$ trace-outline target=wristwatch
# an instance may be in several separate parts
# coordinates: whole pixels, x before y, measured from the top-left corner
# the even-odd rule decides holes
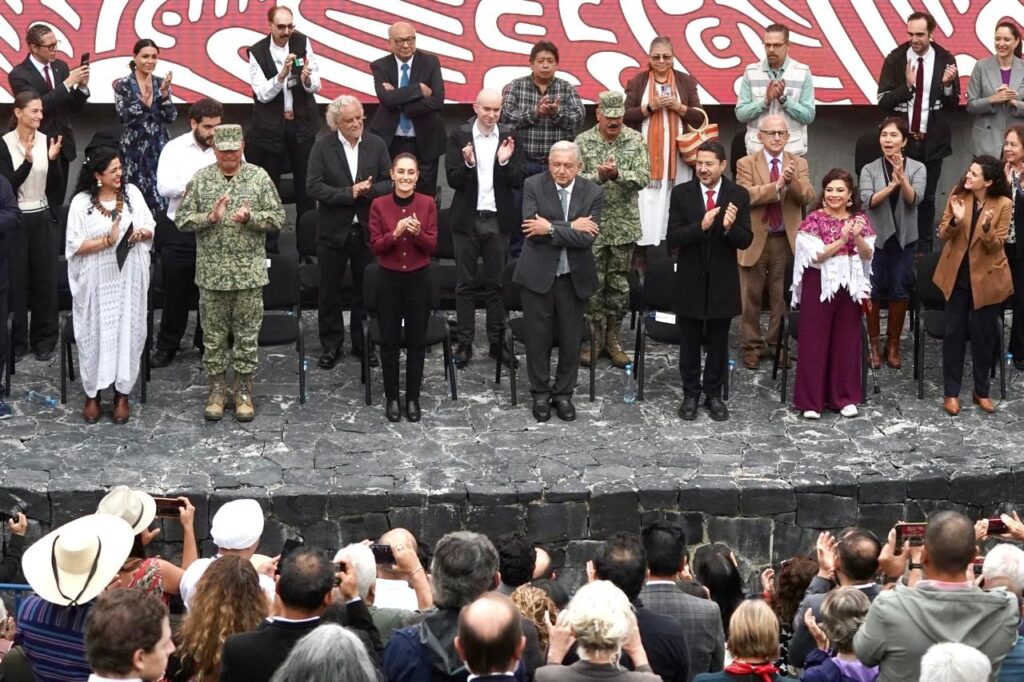
[[[778,100],[781,105],[783,105],[788,101],[788,97],[784,94],[779,96]]]
[[[923,564],[915,562],[910,562],[909,565],[909,569],[912,570],[922,570],[923,568]]]

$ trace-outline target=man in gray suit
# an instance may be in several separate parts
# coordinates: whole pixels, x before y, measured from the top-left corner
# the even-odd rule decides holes
[[[591,248],[599,231],[604,192],[597,184],[577,175],[581,167],[580,149],[573,142],[563,141],[552,145],[548,159],[548,172],[530,177],[524,183],[523,218],[524,245],[512,280],[522,288],[527,366],[533,400],[533,415],[541,423],[550,419],[553,404],[560,419],[572,422],[577,414],[571,400],[578,374],[580,347],[585,304],[597,287],[597,274]],[[555,379],[551,382],[549,357],[556,338],[560,349]]]
[[[685,634],[689,652],[689,680],[700,673],[722,671],[724,663],[724,635],[719,606],[713,601],[692,596],[681,591],[675,581],[682,574],[688,573],[687,541],[684,529],[672,524],[657,522],[644,529],[642,539],[647,558],[649,576],[639,596],[644,607],[655,613],[674,618],[679,621]]]

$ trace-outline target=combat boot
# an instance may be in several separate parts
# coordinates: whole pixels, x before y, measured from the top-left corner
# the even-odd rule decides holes
[[[227,386],[226,377],[224,373],[208,376],[209,388],[209,394],[205,405],[204,416],[206,420],[215,421],[221,420],[223,416],[226,397]]]
[[[606,330],[605,345],[606,352],[614,367],[619,368],[623,368],[630,363],[630,358],[621,348],[619,338],[620,334],[619,330],[620,324],[609,323]]]
[[[603,348],[603,323],[593,323],[590,328],[592,337],[594,340],[594,346],[595,356],[591,358],[591,345],[589,341],[585,340],[580,353],[580,365],[584,367],[590,367],[592,362],[596,362],[601,355]]]
[[[251,422],[254,418],[254,406],[252,398],[253,374],[236,374],[236,379],[233,391],[235,420],[241,422]]]

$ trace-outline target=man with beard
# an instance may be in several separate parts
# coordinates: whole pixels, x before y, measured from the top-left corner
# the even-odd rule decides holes
[[[213,99],[203,98],[194,103],[188,112],[191,131],[169,141],[161,152],[157,173],[157,189],[160,195],[168,199],[167,217],[158,216],[157,243],[161,265],[164,290],[163,312],[151,366],[155,368],[165,367],[174,359],[187,324],[190,309],[198,306],[198,289],[195,283],[196,242],[194,233],[178,231],[173,221],[188,183],[198,170],[216,162],[212,146],[214,128],[220,124],[223,116],[223,106]],[[193,344],[199,349],[203,348],[201,321],[197,311],[197,320]]]

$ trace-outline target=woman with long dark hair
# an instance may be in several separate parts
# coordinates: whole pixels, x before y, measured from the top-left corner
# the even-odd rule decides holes
[[[722,620],[723,630],[728,638],[730,620],[733,612],[744,599],[742,581],[734,554],[727,544],[720,543],[700,547],[695,551],[693,561],[693,574],[695,579],[708,590],[711,600],[718,604]]]
[[[116,151],[109,147],[90,150],[82,167],[76,191],[69,208],[65,246],[76,342],[79,352],[80,375],[86,399],[82,415],[86,423],[94,423],[100,418],[100,390],[114,386],[113,422],[122,424],[129,420],[130,410],[127,397],[138,378],[140,361],[147,333],[146,320],[150,270],[150,251],[156,223],[138,188],[122,182],[122,165]]]
[[[167,200],[157,192],[157,167],[160,153],[170,137],[166,126],[176,120],[177,113],[171,98],[172,73],[168,71],[164,79],[153,75],[159,56],[159,49],[152,39],[139,39],[133,47],[134,59],[129,63],[130,74],[116,81],[114,85],[115,106],[122,123],[120,150],[124,165],[125,182],[138,187],[151,211],[167,211]]]
[[[1004,165],[991,155],[976,156],[962,179],[950,194],[938,232],[944,246],[932,280],[946,297],[946,320],[943,349],[944,410],[952,417],[960,413],[959,395],[961,389],[966,342],[970,338],[974,386],[972,399],[984,412],[995,413],[995,407],[989,396],[990,383],[989,375],[994,362],[1001,330],[999,322],[1003,304],[1013,292],[1012,278],[1004,247],[1010,225],[1012,201]]]
[[[1024,123],[1011,126],[1005,133],[1003,148],[1003,158],[1007,180],[1010,186],[1012,203],[1010,225],[1004,247],[1011,271],[1014,290],[1013,317],[1008,352],[1012,355],[1014,367],[1020,371],[1024,371],[1024,243],[1018,243],[1018,233],[1024,237]]]
[[[978,61],[973,68],[967,91],[967,110],[973,117],[971,140],[973,154],[997,157],[1000,151],[1005,130],[1016,121],[1024,117],[1024,62],[1021,58],[1022,36],[1019,27],[1013,21],[1002,21],[995,27],[994,42],[994,55]]]

